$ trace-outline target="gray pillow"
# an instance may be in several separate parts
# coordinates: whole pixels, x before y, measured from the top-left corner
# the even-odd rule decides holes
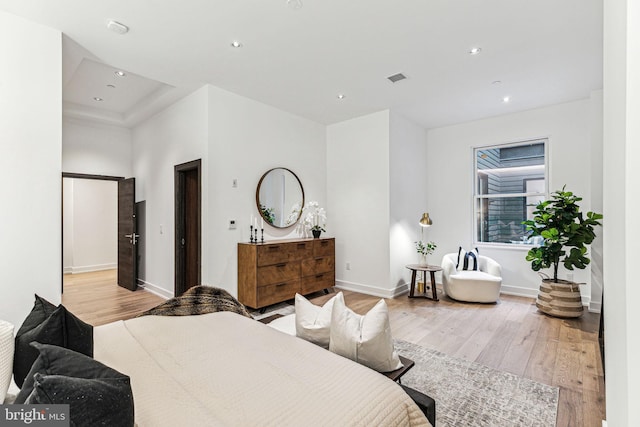
[[[89,357],[65,348],[33,342],[32,346],[39,352],[39,356],[34,363],[15,402],[17,404],[70,404],[70,420],[72,426],[98,426],[129,427],[134,425],[134,402],[129,377]]]
[[[89,356],[93,356],[93,327],[79,319],[71,313],[62,305],[56,307],[44,299],[36,295],[33,309],[27,317],[18,331],[15,338],[14,364],[13,369],[15,383],[21,388],[26,376],[38,356],[38,351],[30,346],[30,342],[36,342],[55,345],[67,348]]]

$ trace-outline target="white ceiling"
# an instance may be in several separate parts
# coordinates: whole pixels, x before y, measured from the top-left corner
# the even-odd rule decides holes
[[[294,11],[285,0],[121,0],[99,1],[75,0],[0,0],[0,9],[63,31],[65,112],[131,126],[206,82],[324,124],[332,123],[389,108],[426,127],[431,128],[585,98],[602,86],[602,0],[302,0],[303,7]],[[107,30],[106,21],[112,18],[131,27],[125,36]],[[395,84],[385,78],[402,71],[408,78]],[[127,71],[131,80],[114,78],[115,68]],[[468,55],[470,47],[481,46],[480,55]],[[229,45],[234,40],[242,41],[243,47],[236,50]],[[95,95],[106,99],[100,103],[93,101]],[[511,96],[510,103],[502,103],[503,96]],[[116,84],[116,89],[105,88],[107,84]],[[341,100],[336,97],[340,92],[347,96]]]

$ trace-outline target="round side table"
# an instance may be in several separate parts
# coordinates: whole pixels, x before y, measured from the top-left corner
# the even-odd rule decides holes
[[[412,276],[410,288],[409,298],[424,298],[431,299],[435,301],[439,301],[437,294],[435,278],[435,273],[439,271],[443,271],[441,267],[432,265],[416,264],[410,264],[405,267],[412,271]],[[432,295],[430,298],[427,293],[415,295],[416,280],[417,272],[419,271],[423,272],[424,281],[426,286],[427,280],[427,273],[431,274],[430,275]]]

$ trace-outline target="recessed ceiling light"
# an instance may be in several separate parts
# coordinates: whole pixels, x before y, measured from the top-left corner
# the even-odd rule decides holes
[[[341,100],[345,98],[346,96],[347,95],[341,93],[337,95],[337,98]]]
[[[505,96],[502,98],[502,102],[505,103],[509,103],[510,101],[510,96]]]
[[[99,97],[94,97],[94,99],[93,97],[94,101],[101,102],[103,101],[103,98]]]
[[[116,86],[112,84],[110,84],[106,85],[106,86],[112,89],[115,89],[116,87]]]
[[[129,28],[125,25],[119,22],[113,20],[109,20],[106,25],[108,29],[116,33],[121,35],[126,34],[129,30]]]
[[[122,71],[118,70],[113,73],[120,77],[125,77],[126,75],[126,73]]]
[[[479,53],[483,50],[479,47],[474,47],[469,50],[469,54],[474,55],[480,54]]]
[[[296,10],[301,9],[303,5],[301,0],[287,0],[287,4],[291,9]]]
[[[500,84],[503,82],[500,80],[496,80],[491,83],[494,85]]]
[[[235,48],[239,48],[243,46],[243,45],[240,41],[234,40],[231,44],[231,46]]]

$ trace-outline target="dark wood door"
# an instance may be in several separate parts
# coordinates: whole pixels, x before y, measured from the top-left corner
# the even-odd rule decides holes
[[[135,177],[118,181],[118,285],[125,288],[133,291],[137,289],[136,277],[137,255],[137,243],[135,205]]]
[[[176,241],[176,255],[175,296],[180,295],[190,288],[200,284],[201,280],[201,172],[201,160],[175,166],[175,192],[176,196],[175,205],[176,213],[175,217],[176,231],[175,235]]]

